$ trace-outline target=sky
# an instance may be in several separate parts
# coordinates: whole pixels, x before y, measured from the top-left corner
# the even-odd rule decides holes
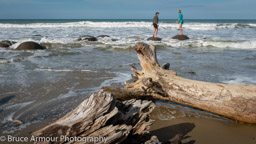
[[[178,10],[181,9],[185,19],[256,19],[256,0],[0,0],[0,19],[151,19],[154,15],[156,11],[160,12],[159,18],[166,19],[176,19],[178,16]]]

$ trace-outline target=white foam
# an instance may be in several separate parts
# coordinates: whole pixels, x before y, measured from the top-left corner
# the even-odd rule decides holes
[[[16,49],[21,43],[29,41],[35,42],[40,44],[41,43],[46,43],[63,44],[74,43],[74,39],[70,38],[53,38],[43,37],[39,40],[36,40],[32,38],[27,38],[16,40],[14,41],[18,42],[10,46],[11,49]]]
[[[256,24],[247,24],[252,27],[256,27]]]
[[[192,39],[184,41],[172,40],[174,39],[169,38],[168,39],[164,39],[162,42],[168,46],[175,47],[191,47],[195,48],[204,47],[224,48],[237,49],[256,49],[256,41],[253,40],[249,41],[232,41],[210,40],[198,39],[200,40]]]
[[[207,23],[192,23],[190,24],[184,24],[183,27],[184,29],[197,30],[216,30],[217,28],[217,24]],[[177,29],[177,26],[176,27]]]
[[[40,23],[20,24],[0,23],[0,28],[77,28],[81,27],[98,28],[152,28],[152,22],[146,22],[142,21],[136,22],[132,21],[120,22],[103,22],[83,21],[79,21],[81,22],[76,22],[56,23]],[[234,28],[239,24],[237,23],[220,23],[222,24],[216,23],[204,23],[188,22],[183,25],[185,29],[198,30],[207,30],[226,29],[230,29]],[[169,29],[177,29],[177,24],[175,23],[159,22],[160,27],[158,28]],[[256,27],[256,24],[252,23],[248,23],[250,24],[242,24],[245,25],[253,27]]]
[[[110,44],[112,48],[117,48],[128,49],[134,46],[136,42],[141,41],[149,44],[160,45],[164,45],[177,48],[189,47],[196,48],[209,48],[207,47],[216,48],[220,48],[225,49],[223,48],[238,49],[256,49],[256,40],[250,40],[246,41],[242,40],[232,41],[228,40],[208,39],[194,39],[192,38],[188,40],[184,41],[175,40],[170,37],[168,39],[168,37],[161,40],[163,41],[147,41],[146,38],[143,40],[139,40],[127,38],[120,39],[119,41],[115,42],[105,41],[107,42],[101,41],[102,43],[107,45]],[[104,45],[96,45],[96,47],[104,47]]]
[[[12,121],[13,117],[15,113],[16,112],[13,112],[11,113],[5,117],[3,121],[2,122],[2,123],[6,123],[8,121]]]
[[[123,83],[131,79],[131,75],[127,73],[123,73],[118,72],[114,73],[118,76],[111,79],[106,80],[102,83],[100,87],[112,86],[111,85],[111,84],[116,83]]]
[[[3,64],[15,62],[14,61],[13,57],[12,59],[6,60],[0,60],[0,64]]]
[[[234,75],[236,76],[233,76],[227,80],[222,81],[223,83],[232,84],[256,84],[256,77],[251,77],[239,75]]]
[[[5,60],[0,60],[0,64],[6,64],[10,63],[17,62],[24,60],[24,58],[13,58],[9,59],[6,60],[4,59]]]
[[[66,28],[79,27],[83,27],[85,23],[83,22],[71,22],[69,23],[37,23],[21,24],[6,24],[0,23],[0,28]]]
[[[36,68],[35,70],[39,71],[43,71],[58,72],[96,72],[98,71],[86,70],[80,70],[66,69],[58,69],[44,68]]]
[[[65,44],[73,42],[73,39],[69,38],[60,38],[58,39],[54,38],[42,37],[39,42],[40,43],[56,43]]]
[[[78,94],[77,93],[73,91],[73,86],[71,90],[70,89],[68,93],[59,95],[57,98],[57,99],[61,99],[65,98],[78,96]]]
[[[15,41],[18,42],[14,44],[9,47],[9,48],[14,49],[16,49],[21,43],[25,42],[30,41],[38,43],[40,42],[34,40],[31,38],[25,38],[27,39],[22,39]]]
[[[32,104],[34,101],[32,101],[28,102],[20,103],[12,105],[5,107],[6,111],[8,109],[18,108],[22,108],[27,106],[28,105]]]
[[[210,41],[205,41],[207,42],[202,42],[201,45],[206,47],[207,46],[211,46],[219,48],[228,48],[243,49],[255,49],[256,47],[256,41],[247,41],[239,42],[235,41],[231,42],[227,41],[218,41],[220,42],[216,41],[218,42]]]

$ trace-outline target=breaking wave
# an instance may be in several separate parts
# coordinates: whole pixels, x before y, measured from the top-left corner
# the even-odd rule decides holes
[[[48,45],[55,44],[54,47],[65,47],[69,48],[72,45],[78,46],[79,44],[79,47],[89,46],[89,45],[95,48],[99,48],[106,47],[116,49],[130,49],[136,42],[140,41],[161,46],[162,47],[167,47],[182,48],[186,47],[193,48],[217,48],[244,49],[256,49],[256,40],[224,40],[204,39],[192,38],[188,40],[184,41],[181,41],[175,40],[170,37],[164,38],[161,42],[147,41],[147,37],[133,38],[127,37],[123,37],[125,38],[121,38],[117,41],[107,40],[103,40],[99,39],[98,42],[88,43],[84,42],[80,42],[75,39],[57,39],[59,38],[51,39],[43,38],[40,40],[26,39],[20,40],[15,44],[10,47],[12,49],[16,49],[22,42],[29,41],[33,41],[44,44],[48,49]]]
[[[84,21],[78,21],[80,22],[75,22],[55,23],[36,23],[20,24],[4,23],[0,23],[0,28],[70,28],[81,27],[102,28],[151,28],[151,22],[147,22],[143,21],[137,22],[130,21],[122,22],[104,22]],[[224,29],[245,28],[256,28],[256,24],[252,23],[205,23],[189,22],[184,24],[184,28],[186,29],[197,30],[209,30]],[[164,22],[160,22],[160,28],[167,29],[177,29],[177,25],[176,23]]]

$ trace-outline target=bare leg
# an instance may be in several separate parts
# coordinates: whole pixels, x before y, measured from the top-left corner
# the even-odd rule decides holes
[[[153,36],[153,38],[156,30],[156,29],[154,27]]]
[[[156,39],[157,37],[158,29],[156,29]]]
[[[180,35],[183,35],[182,24],[180,22],[179,27],[180,31]]]

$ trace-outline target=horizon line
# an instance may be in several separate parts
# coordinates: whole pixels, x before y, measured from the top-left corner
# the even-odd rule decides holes
[[[117,18],[111,18],[113,19],[109,18],[21,18],[13,19],[15,18],[5,19],[1,19],[0,17],[0,20],[151,20],[151,18],[144,18],[140,19],[136,18],[133,19],[129,18],[121,18],[123,19]],[[236,18],[224,19],[226,18],[205,18],[207,19],[201,18],[192,19],[194,18],[188,18],[185,20],[256,20],[256,18],[252,19]],[[176,18],[161,18],[160,21],[161,19],[164,20],[176,20]]]

